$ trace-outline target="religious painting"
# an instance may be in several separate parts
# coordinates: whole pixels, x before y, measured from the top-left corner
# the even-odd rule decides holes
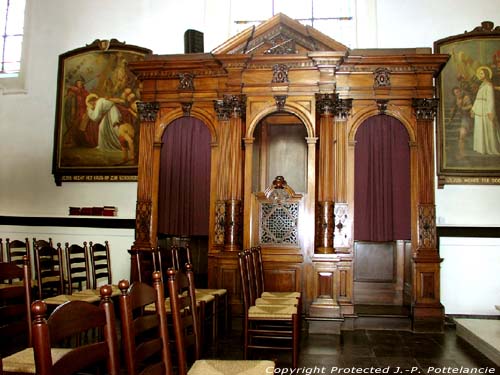
[[[139,122],[137,104],[141,99],[141,83],[127,67],[130,62],[143,60],[146,55],[152,53],[148,49],[119,42],[115,39],[109,40],[97,40],[86,46],[59,55],[57,96],[53,164],[53,172],[56,184],[73,181],[135,181],[137,177],[139,134]]]
[[[438,114],[437,145],[438,167],[438,185],[441,189],[445,184],[500,184],[500,26],[495,27],[492,22],[486,21],[469,32],[439,40],[434,43],[435,52],[450,55],[449,59],[438,79],[438,87],[440,102]]]

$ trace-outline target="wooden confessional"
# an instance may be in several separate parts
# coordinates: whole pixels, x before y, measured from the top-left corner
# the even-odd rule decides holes
[[[158,218],[165,212],[159,212],[158,198],[162,137],[167,128],[178,119],[193,117],[202,122],[210,132],[210,158],[208,238],[208,286],[229,289],[233,314],[242,313],[237,258],[238,249],[259,245],[263,248],[266,288],[277,290],[301,290],[305,319],[344,322],[346,329],[356,317],[356,304],[393,304],[409,306],[414,330],[441,329],[444,310],[440,302],[440,259],[436,242],[434,182],[434,120],[437,108],[434,80],[448,59],[448,55],[433,54],[430,49],[352,50],[312,28],[279,14],[258,26],[240,33],[209,53],[149,56],[143,61],[129,64],[143,85],[142,101],[139,105],[141,122],[135,241],[132,247],[132,278],[137,278],[144,264],[134,261],[158,246]],[[406,136],[408,185],[405,191],[408,201],[408,237],[384,242],[356,241],[355,184],[357,134],[365,122],[378,116],[396,119]]]

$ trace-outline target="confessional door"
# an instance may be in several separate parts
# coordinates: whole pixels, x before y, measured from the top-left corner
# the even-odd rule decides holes
[[[411,238],[410,181],[409,137],[404,125],[395,118],[385,115],[379,115],[368,119],[360,126],[356,134],[355,165],[355,193],[354,246],[353,250],[354,260],[354,303],[372,305],[402,305],[406,303],[405,290],[409,296],[411,280],[410,274]]]

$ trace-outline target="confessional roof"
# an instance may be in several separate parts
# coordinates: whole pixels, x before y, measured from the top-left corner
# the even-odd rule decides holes
[[[223,54],[250,54],[254,55],[275,54],[291,54],[304,53],[318,51],[347,51],[348,47],[313,28],[302,24],[281,13],[258,25],[250,27],[231,38],[211,52],[216,55]]]

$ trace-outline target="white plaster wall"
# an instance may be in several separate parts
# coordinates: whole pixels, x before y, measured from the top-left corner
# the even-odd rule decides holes
[[[64,183],[61,187],[56,187],[51,173],[54,131],[58,55],[98,39],[115,39],[149,48],[158,54],[183,53],[184,30],[191,28],[204,32],[205,50],[209,51],[231,37],[230,10],[231,0],[120,0],[42,0],[28,0],[29,18],[26,33],[26,47],[25,94],[11,94],[4,91],[0,98],[0,216],[68,216],[68,206],[98,206],[109,205],[118,207],[118,218],[135,218],[136,183]],[[371,48],[433,47],[434,40],[471,30],[485,20],[489,20],[500,26],[500,6],[497,0],[418,0],[357,0],[356,10],[358,35],[356,48]],[[437,215],[439,224],[473,226],[500,226],[500,186],[448,186],[436,192]],[[119,252],[117,258],[126,263],[117,265],[119,270],[125,270],[128,257],[123,254],[134,241],[133,231],[102,231],[85,228],[68,228],[57,234],[62,238],[83,238],[92,233],[114,236],[116,232],[120,239],[120,246],[112,246],[113,252]],[[452,254],[453,245],[449,245],[443,266],[443,281],[452,276],[454,268],[448,265],[463,253]],[[443,301],[449,301],[447,294],[452,289],[443,289]],[[41,231],[36,228],[17,228],[18,231]],[[474,259],[480,259],[483,249],[477,249]],[[476,291],[464,290],[462,295],[472,295]],[[485,307],[491,301],[481,301]],[[499,284],[497,277],[490,282]],[[499,268],[499,263],[490,265]],[[500,251],[496,243],[493,248]]]

